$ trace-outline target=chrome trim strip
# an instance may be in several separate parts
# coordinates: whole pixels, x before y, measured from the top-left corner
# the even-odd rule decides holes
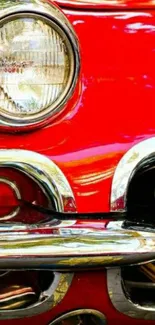
[[[97,317],[99,320],[100,321],[98,325],[105,325],[107,324],[106,320],[105,315],[98,311],[93,309],[76,309],[78,310],[74,310],[65,314],[64,314],[53,321],[48,325],[55,325],[62,321],[66,320],[67,318],[71,318],[70,317],[79,315],[84,314],[90,314]],[[80,322],[79,325],[81,324]]]
[[[116,268],[114,269],[108,269],[107,272],[107,280],[108,290],[109,296],[113,305],[116,309],[118,311],[132,318],[146,320],[155,320],[155,308],[147,307],[143,307],[137,304],[135,304],[128,298],[126,296],[124,292],[122,284],[121,270],[120,268]]]
[[[152,137],[137,144],[130,149],[122,158],[116,168],[113,179],[112,184],[111,196],[110,203],[110,207],[111,211],[125,211],[126,209],[126,200],[127,196],[128,186],[131,180],[131,179],[136,171],[140,166],[141,163],[143,163],[144,159],[147,160],[154,154],[155,156],[155,137]]]
[[[56,107],[52,111],[51,106],[46,109],[43,116],[42,112],[35,118],[30,117],[30,121],[26,118],[20,119],[16,118],[16,119],[11,118],[7,115],[1,114],[0,117],[0,126],[6,128],[8,131],[11,127],[11,130],[17,129],[18,131],[31,129],[35,127],[40,127],[44,125],[49,124],[53,117],[64,109],[66,104],[70,98],[73,94],[75,87],[77,83],[80,70],[80,56],[79,43],[76,35],[72,26],[69,21],[60,9],[51,2],[47,0],[20,0],[16,1],[12,0],[9,0],[5,3],[0,1],[0,23],[4,23],[10,19],[26,16],[27,17],[36,17],[40,16],[40,18],[45,20],[52,25],[52,22],[62,34],[62,38],[66,40],[66,46],[69,48],[70,56],[72,63],[72,68],[71,66],[72,74],[71,83],[67,90],[65,96],[58,102]]]
[[[76,211],[76,206],[74,196],[70,186],[65,176],[54,162],[42,155],[31,151],[16,149],[11,149],[7,150],[0,150],[0,167],[7,167],[14,168],[25,174],[29,177],[33,179],[37,183],[48,198],[50,203],[54,201],[55,205],[57,211],[65,211],[65,204],[69,204],[67,203],[70,202],[72,211]]]
[[[15,310],[1,310],[0,308],[0,320],[9,319],[14,319],[26,317],[30,317],[36,315],[46,312],[54,307],[62,301],[62,300],[65,296],[71,284],[73,277],[73,273],[61,273],[55,272],[54,275],[54,280],[51,285],[47,290],[43,292],[41,298],[40,296],[40,301],[28,307],[23,308]]]
[[[90,226],[90,221],[86,221],[81,224],[74,220],[71,224],[66,221],[51,223],[30,225],[4,224],[0,224],[0,269],[38,269],[67,270],[91,268],[139,264],[143,264],[149,261],[155,260],[155,232],[149,230],[143,231],[123,229],[123,223],[118,229],[118,224],[113,222],[111,228],[109,223],[109,230],[105,227],[101,227],[101,222],[97,221],[93,221],[93,226]]]

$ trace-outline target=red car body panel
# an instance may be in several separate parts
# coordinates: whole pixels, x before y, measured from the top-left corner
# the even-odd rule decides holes
[[[75,274],[73,282],[69,291],[63,300],[62,303],[48,312],[35,317],[29,318],[5,321],[1,321],[1,324],[12,325],[20,324],[25,325],[29,322],[29,324],[36,324],[40,325],[45,324],[49,324],[52,319],[57,317],[66,312],[73,310],[84,308],[84,309],[89,308],[101,311],[107,318],[107,325],[119,324],[123,325],[125,323],[128,325],[137,325],[144,324],[151,325],[155,323],[153,321],[149,321],[135,320],[129,317],[123,315],[117,312],[111,304],[110,300],[106,292],[106,275],[103,271],[101,272],[79,273]]]
[[[16,148],[36,151],[52,159],[63,171],[70,183],[76,198],[78,211],[108,211],[111,183],[115,169],[120,159],[128,149],[138,142],[155,135],[154,122],[155,92],[155,72],[154,68],[155,56],[155,11],[149,11],[97,13],[66,11],[67,16],[74,27],[79,39],[81,51],[82,65],[80,86],[77,86],[77,93],[75,102],[71,101],[68,106],[68,110],[55,120],[53,124],[39,130],[23,134],[0,134],[0,149]]]
[[[155,5],[153,1],[140,1],[104,1],[99,7],[106,9],[113,9],[112,11],[98,11],[76,10],[80,3],[73,9],[65,9],[64,11],[74,28],[79,40],[81,53],[81,76],[74,95],[63,114],[55,119],[51,125],[32,132],[11,134],[0,133],[0,149],[18,148],[36,151],[48,157],[58,165],[67,178],[73,190],[79,212],[86,212],[109,211],[109,204],[112,179],[117,165],[123,155],[135,144],[145,139],[155,136],[155,11],[152,9]],[[106,271],[76,273],[70,289],[60,304],[48,312],[28,319],[24,319],[0,321],[0,325],[29,324],[47,325],[54,318],[67,311],[78,308],[89,308],[96,309],[104,313],[107,318],[109,325],[117,324],[121,325],[128,324],[153,324],[153,321],[135,320],[116,311],[111,302],[107,292]],[[123,8],[123,11],[114,10]],[[99,4],[95,4],[97,9]]]
[[[88,0],[90,1],[84,0],[56,0],[56,3],[64,7],[73,7],[76,9],[83,8],[87,9],[92,8],[96,10],[97,9],[115,9],[113,10],[119,9],[124,10],[129,9],[150,9],[154,8],[155,4],[153,0],[107,0],[99,1],[101,0],[93,0],[95,1]]]

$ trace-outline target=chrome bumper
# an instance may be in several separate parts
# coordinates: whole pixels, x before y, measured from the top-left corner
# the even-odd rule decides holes
[[[148,231],[140,231],[123,229],[123,222],[110,222],[105,227],[103,222],[97,221],[61,221],[55,225],[48,224],[40,225],[28,225],[0,224],[0,269],[13,269],[24,268],[61,270],[97,268],[127,265],[140,264],[155,260],[155,233]]]
[[[141,264],[155,259],[155,234],[152,229],[147,228],[142,231],[125,229],[123,222],[114,221],[107,224],[104,220],[96,220],[90,221],[90,215],[84,220],[67,220],[68,216],[66,212],[60,216],[66,220],[54,220],[53,218],[58,219],[56,214],[52,216],[52,210],[49,214],[43,213],[42,224],[29,225],[13,223],[14,219],[7,216],[0,217],[0,222],[4,221],[7,223],[0,223],[0,269],[15,269],[22,268],[62,270],[97,268],[130,264]],[[29,151],[11,149],[13,150],[0,150],[0,167],[13,168],[27,175],[39,184],[40,188],[48,197],[50,210],[50,203],[53,199],[57,213],[71,210],[75,212],[71,217],[77,219],[75,199],[69,184],[65,176],[59,168],[49,159],[39,154]]]

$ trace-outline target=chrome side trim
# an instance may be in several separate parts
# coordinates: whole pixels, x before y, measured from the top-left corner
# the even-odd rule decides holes
[[[54,275],[55,276],[51,286],[45,291],[43,293],[38,302],[28,307],[19,309],[17,310],[0,310],[0,320],[9,319],[14,319],[26,317],[29,317],[40,314],[49,310],[56,306],[65,296],[71,284],[73,277],[73,273],[61,273],[55,272]]]
[[[70,85],[66,88],[66,92],[64,96],[58,100],[57,99],[56,107],[49,106],[44,113],[39,113],[35,118],[30,117],[17,118],[10,118],[9,115],[5,115],[4,113],[0,115],[0,126],[7,129],[22,131],[24,128],[24,131],[36,127],[40,127],[50,123],[54,116],[60,112],[64,109],[66,104],[73,94],[76,85],[78,80],[80,69],[80,56],[79,43],[77,37],[71,24],[61,10],[50,1],[46,0],[20,0],[16,1],[12,0],[9,0],[4,3],[0,1],[0,23],[4,24],[6,20],[6,22],[15,18],[26,17],[35,17],[45,20],[52,25],[53,24],[58,31],[62,34],[62,38],[66,41],[66,45],[69,49],[71,64],[71,68]]]
[[[82,225],[77,221],[72,221],[72,225],[69,221],[58,221],[51,223],[30,225],[6,224],[0,224],[0,269],[41,269],[64,270],[66,271],[75,269],[95,268],[109,266],[117,266],[139,264],[143,264],[149,261],[155,260],[155,232],[149,230],[143,231],[123,229],[123,225],[119,227],[116,221],[116,229],[113,221],[111,228],[109,224],[109,229],[101,226],[101,221],[93,221],[93,225],[90,226],[90,221],[85,221]]]
[[[122,282],[121,271],[120,267],[115,269],[108,269],[107,272],[107,280],[108,290],[109,296],[113,305],[116,309],[118,311],[128,316],[136,319],[151,320],[155,320],[155,308],[147,307],[143,307],[139,305],[135,304],[128,298],[126,296],[123,289]]]
[[[50,203],[54,201],[54,203],[57,211],[65,211],[65,204],[70,203],[72,211],[76,210],[76,208],[74,196],[69,184],[65,176],[64,175],[54,162],[42,155],[31,151],[16,149],[11,149],[9,150],[0,150],[0,167],[7,167],[14,168],[24,173],[29,177],[33,179],[37,183],[48,198]]]
[[[83,314],[89,314],[97,317],[99,321],[99,324],[97,325],[105,325],[107,324],[106,320],[105,315],[98,311],[93,309],[77,309],[79,310],[74,310],[63,315],[59,317],[50,323],[49,325],[55,325],[62,321],[66,320],[66,319],[71,317],[76,316]],[[82,323],[80,321],[79,325]]]
[[[126,201],[128,186],[132,177],[141,164],[145,160],[152,159],[152,155],[155,155],[155,137],[152,137],[137,144],[130,149],[122,158],[116,168],[113,179],[112,184],[111,196],[110,203],[110,207],[111,211],[125,211],[126,209]],[[155,161],[155,156],[154,159]]]

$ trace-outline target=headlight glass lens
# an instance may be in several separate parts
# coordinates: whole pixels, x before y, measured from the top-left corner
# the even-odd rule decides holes
[[[17,119],[28,119],[42,115],[49,111],[54,110],[63,99],[69,88],[72,80],[73,74],[72,49],[67,39],[53,23],[53,25],[39,17],[20,17],[4,23],[0,28],[0,114],[6,116]]]

